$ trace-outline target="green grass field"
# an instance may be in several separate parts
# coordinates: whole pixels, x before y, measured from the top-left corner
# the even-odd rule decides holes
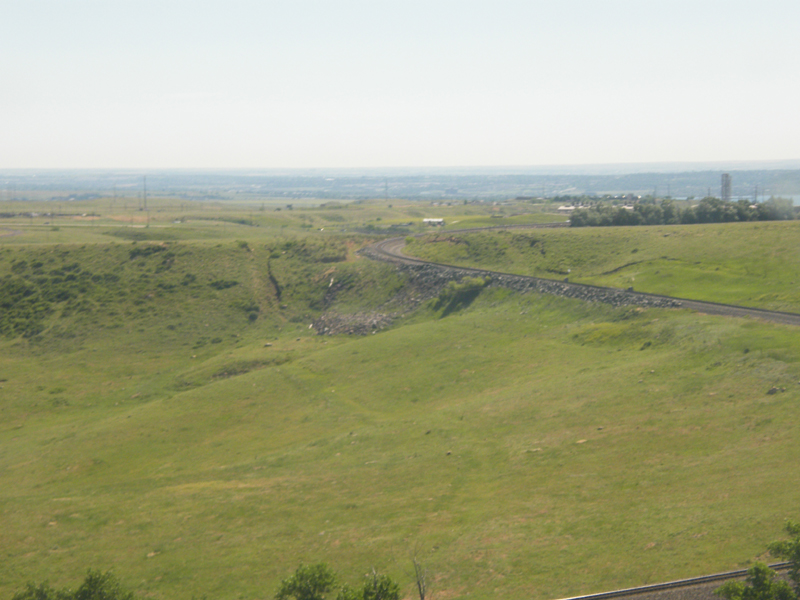
[[[485,289],[470,306],[441,319],[430,304],[398,319],[390,330],[369,336],[315,336],[308,323],[323,311],[397,310],[391,299],[405,282],[390,266],[357,258],[354,251],[372,238],[361,233],[317,231],[324,210],[269,213],[278,223],[236,224],[244,212],[221,213],[225,219],[129,229],[114,224],[60,226],[48,242],[44,224],[10,223],[23,234],[0,238],[0,278],[4,278],[0,348],[0,538],[5,556],[0,567],[0,594],[10,597],[28,581],[75,586],[88,568],[113,569],[126,587],[151,598],[269,598],[300,562],[326,561],[352,582],[373,566],[397,579],[412,598],[412,555],[428,566],[436,598],[556,598],[736,568],[755,558],[800,506],[796,466],[800,451],[800,340],[794,328],[679,311],[618,309],[571,300]],[[729,235],[724,226],[708,226],[702,235],[720,241],[717,263],[726,270],[725,255],[761,254],[775,273],[792,272],[792,255],[770,250],[778,236],[794,234],[790,224]],[[667,251],[647,244],[666,243],[681,230],[667,227],[660,234],[620,230],[584,263],[635,246],[640,258]],[[503,262],[487,249],[470,258],[483,266]],[[338,223],[344,230],[363,224],[361,208],[353,207],[354,216]],[[569,244],[546,236],[548,258]],[[331,279],[345,284],[336,296],[328,294]],[[379,205],[363,211],[397,211]],[[517,240],[518,232],[496,238]]]

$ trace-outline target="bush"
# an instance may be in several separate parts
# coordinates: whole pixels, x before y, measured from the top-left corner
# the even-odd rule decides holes
[[[331,591],[336,581],[336,577],[332,570],[324,563],[308,566],[300,565],[293,575],[282,581],[275,596],[276,600],[287,600],[291,598],[298,600],[324,600],[327,593]]]
[[[109,572],[104,573],[90,570],[81,586],[72,594],[72,599],[77,600],[133,600],[134,596],[132,592],[123,590],[115,577]]]
[[[768,549],[772,555],[782,559],[791,563],[789,572],[789,576],[793,584],[798,597],[800,597],[800,523],[791,521],[787,521],[785,528],[786,533],[790,536],[791,540],[777,541],[769,544]]]
[[[323,600],[328,593],[332,591],[336,583],[336,575],[328,566],[322,563],[309,566],[299,566],[294,575],[282,581],[275,600]],[[360,588],[352,588],[346,585],[340,588],[335,600],[400,600],[400,586],[388,576],[378,574],[373,568],[372,574],[368,575]]]
[[[446,316],[457,310],[467,307],[479,295],[482,290],[492,279],[488,277],[484,278],[478,277],[475,278],[467,277],[458,282],[452,281],[448,283],[434,303],[433,308],[437,311],[442,309],[442,317]]]
[[[400,596],[400,589],[398,584],[389,577],[384,575],[380,575],[373,570],[372,574],[367,577],[363,585],[360,589],[354,589],[344,586],[340,591],[336,600],[399,600]]]
[[[236,286],[240,282],[233,280],[216,280],[209,283],[210,287],[211,287],[217,290],[222,290],[230,288]]]
[[[73,591],[67,588],[59,590],[50,587],[46,582],[36,585],[29,583],[24,590],[14,595],[12,600],[134,600],[135,596],[132,592],[123,590],[117,579],[109,572],[103,573],[99,571],[89,570],[83,582],[77,590]]]
[[[161,245],[149,245],[131,249],[129,255],[131,260],[141,256],[142,257],[146,257],[166,250],[166,247]]]
[[[73,597],[69,594],[64,595],[64,591],[55,590],[46,583],[43,583],[37,586],[31,583],[28,583],[25,590],[17,593],[13,596],[12,600],[66,600]]]
[[[727,582],[715,590],[716,594],[728,600],[794,600],[795,596],[789,584],[782,580],[775,580],[777,574],[765,564],[759,562],[754,565],[748,571],[746,582],[736,581]]]
[[[746,582],[736,581],[728,582],[716,589],[714,593],[728,600],[794,600],[800,596],[800,524],[788,520],[784,529],[790,536],[791,540],[777,541],[769,544],[768,549],[772,555],[790,562],[789,577],[793,584],[795,589],[785,581],[776,579],[776,573],[765,564],[758,562],[748,570]]]

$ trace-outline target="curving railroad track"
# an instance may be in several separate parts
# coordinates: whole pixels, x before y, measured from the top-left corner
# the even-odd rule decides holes
[[[580,297],[583,292],[597,292],[618,297],[621,293],[628,298],[631,304],[647,304],[647,300],[662,300],[673,301],[681,307],[705,314],[745,318],[754,318],[792,326],[800,326],[800,314],[688,299],[668,296],[564,281],[558,283],[558,289],[565,293],[558,294]],[[392,262],[410,265],[427,265],[485,276],[500,277],[509,277],[541,284],[546,283],[552,284],[554,280],[434,262],[408,256],[403,253],[405,237],[397,237],[380,241],[370,247],[373,257]],[[455,230],[448,233],[462,233],[504,229],[543,228],[566,227],[564,223],[547,224],[501,226]]]

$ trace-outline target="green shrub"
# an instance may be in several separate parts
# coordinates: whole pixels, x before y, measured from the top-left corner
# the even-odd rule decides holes
[[[117,579],[109,572],[104,573],[90,569],[84,580],[77,590],[73,591],[66,588],[58,590],[49,586],[46,582],[36,585],[29,583],[24,590],[14,595],[12,600],[132,600],[136,597],[132,592],[123,590]]]
[[[769,544],[768,548],[770,553],[775,556],[791,563],[789,576],[793,584],[798,597],[800,597],[800,522],[795,522],[788,520],[785,526],[786,533],[790,536],[791,540],[777,541]]]
[[[71,600],[74,596],[66,590],[56,590],[52,588],[46,583],[42,583],[37,586],[29,582],[23,591],[16,593],[11,600]]]
[[[443,310],[441,316],[444,317],[458,310],[469,306],[480,293],[485,286],[491,281],[490,277],[483,278],[479,277],[473,278],[467,277],[458,282],[452,281],[448,283],[434,303],[433,307],[435,311]]]
[[[747,573],[746,583],[741,581],[730,581],[717,588],[714,593],[728,600],[796,600],[790,585],[785,581],[776,579],[776,573],[765,564],[758,562],[749,569]]]
[[[81,586],[76,590],[72,596],[73,600],[133,600],[134,596],[132,592],[123,590],[115,577],[109,572],[104,573],[90,570]]]
[[[291,598],[295,600],[324,600],[326,596],[334,587],[336,580],[334,572],[324,563],[307,566],[300,565],[292,576],[282,581],[275,596],[276,600],[287,600]]]
[[[166,247],[161,245],[149,245],[145,246],[141,246],[137,247],[131,249],[129,254],[131,260],[132,260],[138,257],[146,257],[166,250]]]
[[[235,286],[239,284],[239,282],[234,280],[216,280],[209,283],[210,287],[217,290],[222,290],[230,288]]]
[[[360,589],[353,589],[346,586],[342,588],[337,596],[337,600],[399,600],[400,596],[400,588],[398,584],[389,577],[385,575],[380,575],[373,570],[372,574],[367,576],[365,581]]]
[[[795,589],[787,582],[777,578],[777,573],[761,562],[757,562],[748,570],[746,582],[738,581],[730,581],[717,588],[714,593],[728,600],[796,600],[800,595],[800,524],[788,520],[785,527],[786,532],[791,536],[790,540],[777,541],[768,545],[769,552],[774,556],[784,559],[790,563],[789,572],[789,577]]]

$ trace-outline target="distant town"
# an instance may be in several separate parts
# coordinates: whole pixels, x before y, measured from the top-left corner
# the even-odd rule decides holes
[[[732,199],[749,199],[755,202],[774,196],[788,198],[800,204],[800,162],[785,161],[781,163],[750,163],[728,168],[722,165],[677,165],[681,170],[670,171],[668,165],[628,165],[575,168],[556,167],[524,168],[381,169],[249,170],[9,170],[0,172],[0,199],[7,201],[22,200],[88,200],[99,197],[135,198],[147,193],[196,200],[273,200],[317,204],[321,201],[337,200],[385,199],[392,198],[447,203],[517,199],[551,199],[563,196],[611,197],[616,198],[645,196],[679,199],[697,199],[712,195]],[[723,174],[728,176],[727,187],[720,186]]]

